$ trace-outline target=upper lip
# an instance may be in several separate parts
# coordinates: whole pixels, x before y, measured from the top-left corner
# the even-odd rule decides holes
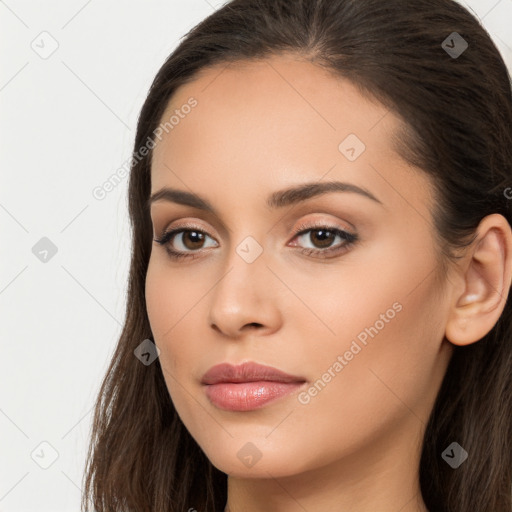
[[[253,362],[246,362],[236,366],[229,363],[224,363],[213,366],[204,374],[201,383],[204,384],[214,384],[224,382],[238,383],[243,382],[268,381],[289,383],[287,382],[306,382],[303,377],[291,375],[272,367],[263,365]]]

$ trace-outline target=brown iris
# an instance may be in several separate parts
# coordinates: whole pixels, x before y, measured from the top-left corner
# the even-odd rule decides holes
[[[327,230],[321,229],[317,229],[315,230],[311,230],[310,236],[310,240],[312,241],[314,245],[321,247],[329,247],[332,243],[335,236],[333,232]],[[315,240],[315,238],[320,241],[317,243]],[[319,236],[315,236],[314,234],[319,234]]]
[[[191,250],[200,249],[202,244],[204,243],[204,234],[200,232],[191,230],[192,231],[186,231],[182,233],[182,239],[184,246]]]

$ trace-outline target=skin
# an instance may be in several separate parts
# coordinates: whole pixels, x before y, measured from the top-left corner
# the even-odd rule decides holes
[[[214,465],[228,475],[228,511],[291,511],[414,512],[427,510],[420,493],[418,472],[423,433],[455,345],[475,343],[493,327],[503,310],[511,281],[512,234],[506,220],[497,214],[486,217],[479,226],[478,237],[444,279],[440,279],[431,213],[433,206],[432,185],[425,174],[403,162],[393,150],[391,139],[401,121],[383,106],[363,98],[352,84],[296,57],[281,55],[261,61],[224,65],[202,71],[196,80],[177,89],[164,115],[165,120],[193,95],[199,104],[155,145],[152,163],[152,194],[166,186],[199,194],[212,204],[219,215],[166,201],[156,201],[151,208],[154,238],[187,222],[206,233],[204,245],[184,245],[180,234],[171,242],[176,250],[200,255],[196,259],[172,260],[162,245],[153,244],[146,281],[147,310],[170,396],[183,423]],[[216,363],[254,361],[306,378],[305,391],[342,357],[360,333],[374,324],[397,302],[403,307],[307,404],[298,402],[299,391],[250,412],[223,411],[210,403],[200,383],[203,374]],[[369,190],[382,204],[351,192],[332,192],[272,211],[264,202],[270,193],[305,182],[346,181]],[[354,245],[323,259],[315,229],[300,237],[294,235],[295,228],[315,221],[359,235]],[[351,132],[364,142],[366,150],[351,163],[337,147]],[[254,238],[264,251],[250,264],[235,251],[248,235]],[[236,453],[250,441],[262,456],[251,468],[244,465]],[[320,254],[304,255],[300,248],[316,248]],[[342,246],[343,240],[334,235],[329,247]]]

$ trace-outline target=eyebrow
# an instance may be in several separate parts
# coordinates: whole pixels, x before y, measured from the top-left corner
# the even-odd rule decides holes
[[[358,194],[382,205],[383,203],[370,192],[363,188],[350,183],[335,181],[330,181],[321,183],[317,182],[302,184],[297,186],[274,192],[268,197],[266,203],[269,208],[274,209],[281,208],[301,202],[323,194],[334,192],[346,192]],[[150,196],[146,204],[148,210],[155,201],[165,201],[172,202],[210,212],[217,215],[215,208],[204,198],[194,193],[166,187],[164,187]]]

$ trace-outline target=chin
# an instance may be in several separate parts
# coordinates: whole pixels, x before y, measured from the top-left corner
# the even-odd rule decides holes
[[[265,439],[260,440],[253,438],[254,442],[234,438],[226,445],[217,444],[211,449],[203,449],[210,462],[219,470],[231,476],[238,478],[256,478],[285,477],[300,473],[307,470],[307,460],[299,448],[289,445],[285,447],[281,444],[281,446],[269,445],[268,440],[265,448]]]

